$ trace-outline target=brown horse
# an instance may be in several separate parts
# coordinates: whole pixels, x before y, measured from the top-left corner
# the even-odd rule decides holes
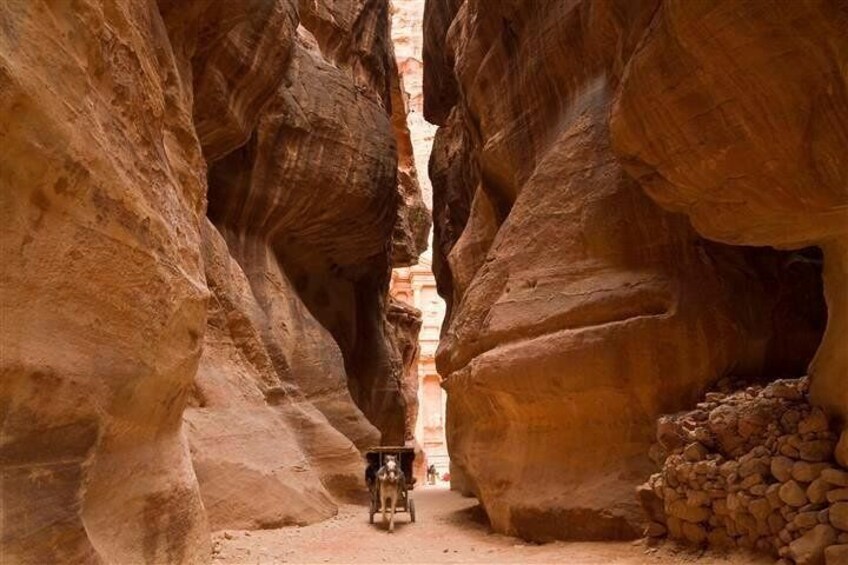
[[[381,467],[377,473],[377,480],[380,503],[382,507],[383,522],[385,525],[387,518],[387,505],[390,511],[390,516],[388,524],[388,531],[393,533],[394,525],[395,509],[397,502],[405,488],[405,478],[403,473],[398,464],[396,457],[388,454],[385,459],[385,464]]]

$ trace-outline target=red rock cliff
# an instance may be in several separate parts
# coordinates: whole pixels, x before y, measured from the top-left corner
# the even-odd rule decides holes
[[[647,455],[656,416],[692,405],[707,386],[726,374],[768,375],[803,374],[821,338],[822,309],[814,249],[796,256],[763,248],[734,247],[707,241],[800,248],[819,243],[825,250],[825,275],[831,319],[813,370],[813,381],[832,395],[825,401],[837,416],[844,411],[845,356],[830,343],[844,336],[844,263],[837,254],[845,225],[845,54],[845,15],[836,2],[800,3],[778,9],[771,3],[739,2],[428,0],[425,15],[425,115],[439,126],[429,170],[434,190],[435,272],[450,309],[437,360],[448,390],[448,440],[457,479],[481,500],[496,529],[537,539],[630,537],[638,534],[641,517],[632,489],[652,469]],[[785,72],[773,52],[792,60]],[[736,52],[740,68],[727,66]]]
[[[13,0],[0,7],[0,139],[0,223],[2,227],[2,467],[2,552],[14,562],[199,562],[209,559],[209,529],[267,527],[318,520],[333,515],[337,498],[361,491],[360,446],[404,439],[406,411],[402,350],[387,314],[387,288],[391,263],[408,264],[421,252],[427,228],[417,183],[397,181],[407,175],[397,146],[404,136],[404,113],[391,104],[400,94],[390,39],[388,2],[261,0],[238,2],[147,0],[55,2]]]

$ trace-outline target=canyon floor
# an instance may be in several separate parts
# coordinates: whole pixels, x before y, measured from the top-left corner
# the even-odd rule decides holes
[[[596,542],[533,544],[492,532],[476,500],[464,497],[441,486],[419,488],[414,493],[419,521],[410,524],[408,515],[399,513],[394,534],[387,534],[376,515],[374,525],[369,525],[367,507],[344,504],[335,518],[311,526],[257,531],[221,531],[214,535],[214,561],[219,564],[312,563],[354,564],[377,563],[543,563],[617,565],[669,565],[686,563],[736,565],[771,564],[772,560],[739,555],[722,555],[682,549],[670,543],[658,548],[647,547],[644,541],[626,542]]]

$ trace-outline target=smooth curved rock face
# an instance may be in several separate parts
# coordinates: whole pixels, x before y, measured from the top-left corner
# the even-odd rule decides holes
[[[424,116],[423,73],[424,60],[423,47],[423,29],[425,4],[425,0],[405,0],[392,3],[392,38],[399,75],[402,77],[401,92],[408,110],[405,117],[410,133],[411,150],[420,173],[418,178],[423,199],[428,206],[432,207],[432,188],[426,171],[433,145],[433,140],[437,127],[427,121]],[[399,142],[399,155],[402,159],[403,153]],[[427,215],[428,221],[431,216],[428,209]]]
[[[423,199],[424,195],[417,171],[415,153],[421,151],[421,139],[413,139],[408,119],[413,119],[410,113],[401,71],[397,71],[397,80],[392,81],[392,126],[397,147],[398,159],[398,173],[397,184],[403,203],[395,225],[391,260],[394,267],[402,267],[417,264],[419,256],[427,250],[431,223],[430,213]],[[415,116],[416,121],[423,122],[421,116]],[[421,135],[419,122],[417,134]],[[418,142],[418,146],[414,145],[414,141]]]
[[[848,77],[845,72],[848,16],[841,1],[797,2],[776,9],[766,2],[737,2],[722,0],[692,6],[684,1],[664,1],[637,54],[630,60],[611,119],[616,149],[627,159],[628,168],[652,197],[665,207],[688,214],[699,233],[726,243],[799,247],[820,243],[846,231],[848,197]]]
[[[610,120],[616,149],[647,193],[665,208],[686,213],[701,235],[729,243],[794,248],[818,244],[825,253],[825,285],[829,314],[828,329],[810,372],[812,400],[848,422],[848,288],[848,72],[848,12],[842,2],[832,1],[798,2],[778,7],[762,2],[715,1],[694,6],[686,2],[664,2],[640,48],[629,64]]]
[[[310,523],[336,514],[335,496],[349,496],[361,488],[361,459],[352,442],[361,447],[379,442],[379,433],[354,405],[348,390],[340,350],[327,331],[310,315],[267,246],[261,240],[229,234],[229,245],[210,223],[203,230],[207,282],[213,293],[203,354],[186,418],[194,465],[212,528],[267,528]]]
[[[656,416],[693,404],[702,390],[730,370],[755,375],[777,363],[789,373],[803,372],[821,333],[822,302],[800,300],[800,296],[815,296],[821,278],[815,267],[801,259],[804,283],[797,287],[786,271],[791,256],[767,249],[733,248],[700,239],[685,217],[664,211],[642,192],[610,145],[609,115],[627,64],[658,9],[658,2],[489,2],[466,0],[450,21],[440,1],[427,11],[440,17],[425,23],[425,43],[453,63],[451,71],[461,94],[438,132],[429,171],[434,185],[435,259],[440,290],[449,302],[449,316],[436,362],[448,388],[448,439],[453,463],[467,489],[479,496],[496,529],[534,539],[631,537],[640,534],[641,515],[633,489],[652,469],[647,455]],[[451,99],[433,85],[450,83],[442,66],[425,67],[425,98]],[[787,303],[793,315],[777,315]]]
[[[304,259],[347,268],[385,255],[385,241],[391,237],[397,196],[395,147],[388,115],[379,101],[359,93],[345,71],[337,68],[301,40],[296,47],[284,84],[262,112],[254,138],[243,148],[213,165],[210,175],[210,215],[216,223],[235,226],[263,235],[272,243],[295,255],[304,254]],[[303,159],[314,149],[319,149],[312,159]]]
[[[218,2],[214,0],[194,0],[188,3],[177,0],[158,0],[159,8],[172,40],[172,48],[183,65],[181,69],[186,88],[192,89],[194,94],[194,123],[207,160],[212,161],[244,144],[255,127],[262,107],[275,91],[288,66],[298,20],[297,7],[294,0],[247,0],[236,2]]]
[[[381,0],[360,1],[350,0],[298,0],[299,13],[304,27],[313,35],[324,58],[345,69],[359,91],[378,95],[386,109],[390,107],[391,87],[395,72],[390,35],[389,1]]]
[[[369,84],[380,84],[356,63],[350,69],[343,65],[359,59],[347,57],[338,45],[324,47],[319,39],[326,30],[311,19],[305,21],[315,32],[301,26],[286,76],[260,116],[257,128],[246,145],[214,163],[210,170],[210,218],[231,232],[263,240],[311,314],[328,331],[341,350],[354,400],[390,443],[403,442],[406,407],[402,388],[403,364],[389,335],[385,303],[391,259],[406,263],[417,257],[429,226],[420,213],[423,207],[417,182],[397,184],[406,174],[398,166],[396,138],[403,140],[405,125],[396,114],[393,122],[381,94],[367,90]],[[391,57],[391,50],[374,53],[375,57]],[[385,43],[372,40],[371,45],[386,47]]]
[[[122,2],[105,11],[100,2],[79,2],[75,11],[69,5],[24,0],[4,3],[0,36],[0,110],[3,146],[0,156],[0,211],[2,227],[2,414],[2,542],[4,558],[14,562],[199,562],[208,559],[209,546],[207,525],[188,451],[182,436],[182,410],[200,356],[207,296],[199,250],[205,188],[204,165],[191,123],[191,99],[168,83],[177,71],[165,31],[158,14],[146,2]]]
[[[391,50],[387,2],[302,2],[309,10],[289,0],[230,2],[169,0],[71,3],[13,0],[3,5],[0,38],[0,98],[2,254],[2,384],[0,388],[3,556],[15,562],[194,563],[209,560],[209,528],[257,528],[311,522],[334,515],[338,498],[362,493],[360,448],[379,442],[381,433],[365,416],[356,401],[382,426],[403,438],[406,415],[402,352],[393,340],[386,305],[392,249],[406,245],[410,262],[427,223],[409,221],[422,203],[415,183],[398,190],[398,157],[390,103],[394,66]],[[209,211],[215,225],[204,219],[208,183]],[[371,390],[384,381],[397,386]]]

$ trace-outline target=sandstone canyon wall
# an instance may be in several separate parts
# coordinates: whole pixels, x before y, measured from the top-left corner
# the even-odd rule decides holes
[[[727,374],[761,378],[803,375],[821,340],[825,317],[816,244],[825,250],[825,282],[830,320],[811,372],[813,395],[837,420],[848,408],[844,353],[835,342],[845,339],[844,231],[846,227],[846,45],[844,4],[834,1],[776,4],[764,2],[428,0],[424,16],[424,116],[439,125],[429,169],[434,192],[434,269],[449,312],[436,361],[448,392],[448,439],[456,482],[481,500],[496,530],[536,539],[633,537],[641,532],[634,487],[655,469],[648,456],[657,416],[693,406],[708,387]],[[777,245],[796,252],[727,245]]]
[[[664,4],[655,19],[656,24],[629,65],[611,119],[614,143],[628,170],[653,199],[669,210],[686,213],[699,233],[714,240],[739,245],[768,245],[789,250],[816,244],[824,254],[824,278],[829,317],[823,341],[810,368],[812,400],[848,428],[848,314],[848,123],[848,6],[838,0],[784,4],[775,10],[769,2],[713,2],[691,7],[675,2]],[[843,434],[840,462],[848,467],[848,434]]]
[[[419,172],[418,177],[424,202],[432,208],[432,189],[429,177],[426,172],[431,153],[436,126],[426,121],[424,117],[423,66],[423,25],[425,0],[392,0],[392,38],[399,73],[402,77],[408,111],[407,119],[414,158]]]
[[[409,145],[397,74],[391,45],[388,2],[265,0],[238,2],[124,0],[63,3],[15,0],[2,4],[0,35],[0,221],[2,232],[2,333],[0,407],[2,466],[2,558],[11,562],[201,562],[209,559],[209,529],[270,527],[319,520],[335,513],[337,498],[361,492],[360,448],[376,442],[404,440],[407,417],[403,336],[415,329],[415,320],[389,314],[387,290],[391,265],[412,263],[425,246],[428,224],[417,183],[404,168]]]

